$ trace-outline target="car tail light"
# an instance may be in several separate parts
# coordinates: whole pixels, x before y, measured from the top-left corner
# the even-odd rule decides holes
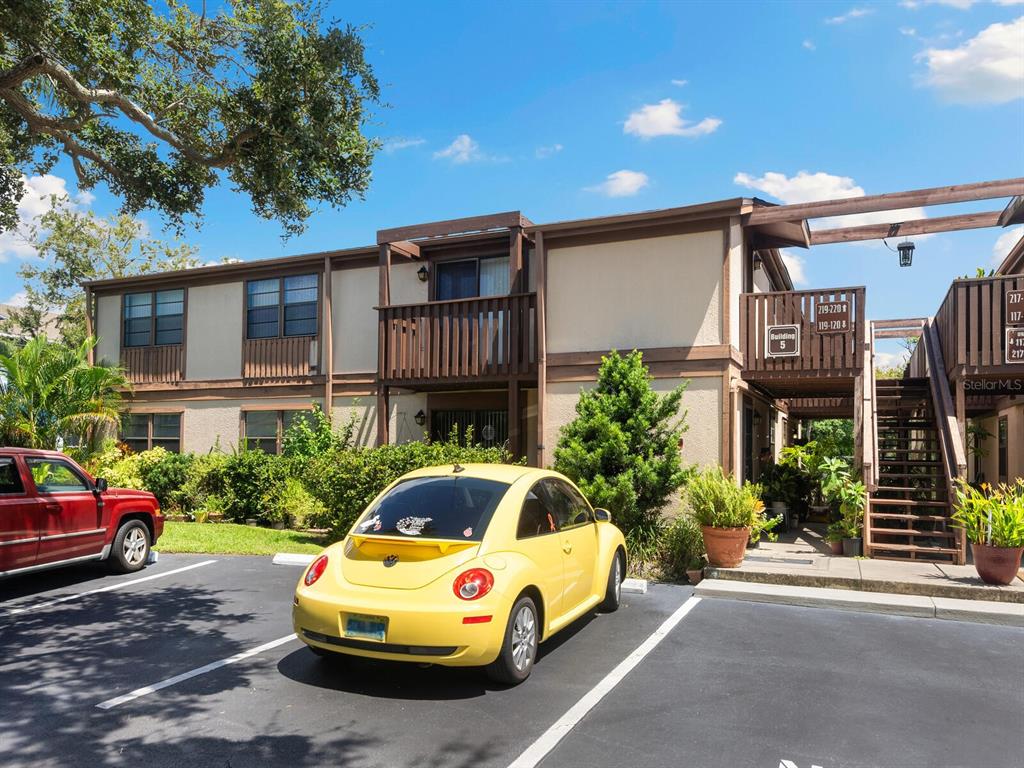
[[[325,555],[321,555],[311,564],[304,578],[304,582],[306,586],[310,586],[320,578],[326,568],[329,558]]]
[[[487,569],[470,569],[458,576],[453,585],[453,590],[456,596],[464,600],[475,600],[481,598],[492,589],[494,581],[493,576]]]

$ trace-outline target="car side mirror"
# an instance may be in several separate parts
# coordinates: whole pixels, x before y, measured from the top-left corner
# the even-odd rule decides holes
[[[96,478],[95,482],[94,487],[97,492],[103,493],[108,490],[108,481],[104,478]]]
[[[612,517],[610,512],[606,509],[602,508],[595,508],[594,513],[596,520],[602,522],[611,522]]]

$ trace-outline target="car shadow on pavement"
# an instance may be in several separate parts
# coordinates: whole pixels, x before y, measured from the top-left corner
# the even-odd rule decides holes
[[[317,656],[305,646],[283,657],[278,664],[278,672],[297,683],[325,689],[378,698],[405,700],[452,700],[467,699],[485,695],[488,691],[501,691],[510,687],[489,680],[480,667],[447,667],[440,665],[422,665],[408,662],[376,660],[363,657],[345,656],[339,663]],[[597,613],[588,613],[540,645],[535,665],[536,670],[543,670],[547,658],[557,655],[561,647],[596,618]]]
[[[74,586],[86,582],[94,582],[105,575],[111,577],[95,584],[90,584],[90,588],[115,583],[118,575],[113,573],[105,563],[90,562],[85,564],[48,570],[0,579],[0,608],[7,601]],[[145,575],[145,572],[137,574],[128,574],[129,577]]]

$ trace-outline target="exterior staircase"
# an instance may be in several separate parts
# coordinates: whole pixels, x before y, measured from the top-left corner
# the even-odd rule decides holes
[[[944,464],[938,422],[929,378],[876,379],[874,397],[876,441],[875,458],[877,482],[870,492],[865,527],[865,540],[868,554],[874,558],[958,563],[961,551],[957,534],[950,524],[951,502],[948,472]]]

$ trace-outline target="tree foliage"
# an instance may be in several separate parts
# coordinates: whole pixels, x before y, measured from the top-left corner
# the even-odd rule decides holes
[[[85,300],[81,285],[85,281],[112,278],[198,266],[197,250],[191,245],[149,237],[143,221],[125,214],[102,218],[89,211],[79,211],[57,199],[53,208],[32,223],[27,235],[39,258],[26,261],[19,269],[18,276],[24,281],[25,305],[10,308],[3,330],[27,337],[39,336],[54,315],[60,338],[66,344],[77,348],[86,338]]]
[[[362,134],[370,106],[379,103],[379,88],[357,29],[326,24],[318,0],[228,0],[217,13],[208,13],[205,1],[195,11],[183,0],[154,4],[128,0],[11,0],[0,7],[0,230],[13,228],[27,170],[46,172],[64,155],[72,160],[81,190],[103,182],[121,199],[125,214],[155,208],[179,228],[185,216],[200,214],[206,190],[226,178],[234,188],[249,195],[256,215],[280,221],[288,233],[299,232],[312,212],[309,201],[341,206],[367,190],[376,142]]]
[[[576,408],[577,417],[563,428],[555,453],[555,468],[575,481],[595,506],[608,508],[618,525],[641,544],[657,535],[660,512],[674,492],[685,483],[689,472],[681,463],[679,444],[686,429],[685,414],[678,414],[686,383],[682,384],[666,395],[660,396],[652,389],[650,376],[639,351],[635,350],[624,357],[614,350],[602,360],[595,389],[581,392]]]
[[[58,437],[76,437],[90,441],[106,428],[114,428],[118,423],[122,389],[128,385],[123,373],[118,368],[88,365],[88,352],[96,340],[88,338],[75,348],[49,342],[43,337],[38,337],[9,354],[0,356],[0,437],[6,445],[51,449],[56,447]]]

